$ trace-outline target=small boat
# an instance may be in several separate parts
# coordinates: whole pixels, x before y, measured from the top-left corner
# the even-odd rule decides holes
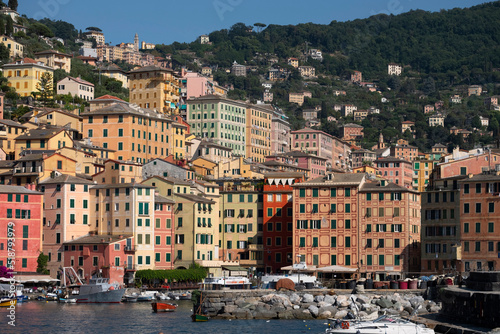
[[[204,300],[202,291],[198,299],[197,297],[196,305],[193,308],[193,313],[191,316],[193,322],[204,322],[208,321],[209,317],[206,315],[202,314],[201,310]]]
[[[155,313],[158,312],[162,311],[167,312],[174,312],[178,305],[177,304],[169,303],[164,303],[154,302],[150,305],[152,305],[152,308]]]
[[[3,299],[1,300],[0,301],[0,307],[9,307],[13,305],[17,305],[17,299]]]
[[[18,302],[27,302],[28,300],[28,296],[24,295],[20,295],[22,296],[17,296],[17,298],[16,298]]]
[[[58,298],[57,294],[53,293],[47,293],[45,297],[44,297],[46,301],[57,301],[58,299]]]
[[[179,295],[179,299],[182,300],[191,300],[191,293],[189,292],[184,292],[186,293],[182,293]]]
[[[130,295],[124,296],[124,301],[129,302],[136,302],[138,301],[138,297],[137,294],[134,294]]]
[[[195,322],[205,322],[209,320],[208,316],[199,314],[194,314],[190,317],[192,317],[192,321]]]
[[[75,298],[59,298],[59,302],[62,303],[76,303],[77,301],[77,299]]]

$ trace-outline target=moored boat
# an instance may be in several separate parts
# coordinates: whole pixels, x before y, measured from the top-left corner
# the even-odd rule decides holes
[[[168,312],[174,312],[178,305],[176,304],[170,303],[166,303],[154,302],[151,304],[154,312],[161,312],[159,311]]]
[[[208,321],[209,317],[204,315],[198,314],[194,314],[190,317],[192,317],[192,321],[195,322],[204,322]]]
[[[330,319],[329,327],[325,332],[329,334],[434,334],[434,330],[428,328],[423,325],[418,324],[408,321],[383,315],[375,320],[369,321]]]
[[[9,307],[13,305],[15,306],[17,303],[17,299],[4,299],[0,300],[0,307]]]
[[[110,284],[108,278],[94,278],[90,279],[89,284],[82,284],[76,273],[72,267],[63,267],[64,283],[66,280],[66,271],[73,272],[73,276],[79,281],[79,293],[71,296],[71,299],[76,299],[76,303],[120,303],[126,289],[120,288],[115,284]]]

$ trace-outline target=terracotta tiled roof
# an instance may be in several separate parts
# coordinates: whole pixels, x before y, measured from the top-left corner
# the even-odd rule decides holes
[[[111,95],[104,95],[102,96],[94,99],[96,100],[100,100],[111,99],[120,101],[125,102],[125,101],[121,99]]]

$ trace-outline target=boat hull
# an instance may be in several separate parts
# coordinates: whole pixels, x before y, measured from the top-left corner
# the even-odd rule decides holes
[[[152,303],[152,308],[154,312],[174,312],[177,307],[177,305],[176,304],[166,303]]]
[[[78,295],[74,296],[77,303],[120,303],[123,296],[125,292],[125,289],[114,289],[116,290],[111,290],[100,292],[84,295]]]
[[[15,306],[17,303],[17,299],[14,299],[10,300],[5,300],[1,302],[0,303],[0,307],[9,307],[13,305]]]
[[[192,321],[195,322],[204,322],[208,321],[208,317],[203,315],[197,314],[193,314],[192,317]]]

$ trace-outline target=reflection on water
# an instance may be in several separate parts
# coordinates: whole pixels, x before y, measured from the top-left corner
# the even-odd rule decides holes
[[[324,320],[307,321],[297,320],[272,320],[268,322],[264,320],[214,320],[204,323],[193,323],[190,318],[192,306],[191,301],[176,301],[180,305],[174,313],[153,313],[150,303],[94,304],[61,304],[54,302],[42,302],[32,301],[27,303],[19,304],[16,309],[16,327],[7,326],[7,309],[0,309],[0,333],[132,333],[193,333],[208,334],[231,333],[271,333],[275,334],[306,333],[322,333],[325,329]]]

